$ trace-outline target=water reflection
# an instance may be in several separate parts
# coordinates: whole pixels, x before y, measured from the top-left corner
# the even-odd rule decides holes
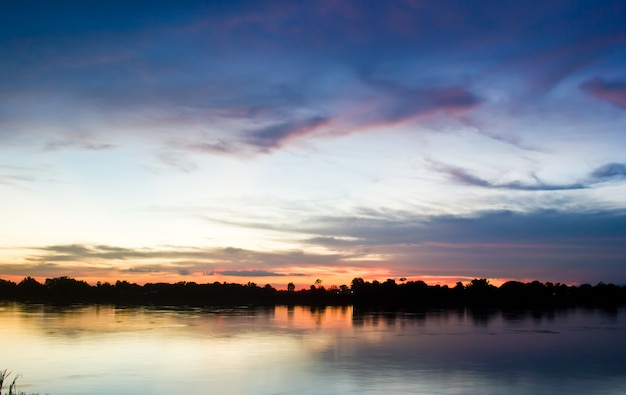
[[[228,309],[155,307],[75,306],[57,307],[44,305],[0,304],[0,342],[5,368],[22,374],[20,391],[59,394],[134,394],[204,394],[208,392],[239,394],[404,393],[469,394],[626,393],[626,314],[624,309],[602,310],[577,309],[536,311],[514,310],[452,310],[381,312],[353,311],[351,307],[316,307],[286,306],[258,309],[238,308]]]

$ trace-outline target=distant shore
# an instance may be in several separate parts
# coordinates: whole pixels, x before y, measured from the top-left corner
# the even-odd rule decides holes
[[[526,283],[514,281],[506,282],[499,287],[489,284],[489,280],[477,278],[466,284],[458,283],[453,287],[426,284],[422,281],[397,282],[391,279],[381,282],[375,280],[371,282],[358,278],[353,279],[350,286],[344,285],[326,288],[318,284],[311,285],[309,289],[295,290],[293,286],[286,290],[277,290],[268,284],[262,287],[252,283],[242,284],[218,282],[203,284],[193,282],[133,284],[123,280],[113,283],[102,283],[92,286],[85,282],[68,277],[48,278],[42,284],[29,276],[18,283],[0,279],[0,300],[45,303],[90,303],[184,305],[207,306],[272,305],[280,304],[307,305],[352,305],[365,308],[442,307],[472,306],[481,307],[560,307],[584,305],[589,306],[615,306],[626,305],[626,286],[601,283],[595,285],[585,284],[578,286],[536,281]]]

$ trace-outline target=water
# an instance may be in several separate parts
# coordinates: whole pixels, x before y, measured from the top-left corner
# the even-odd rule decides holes
[[[505,394],[626,394],[626,310],[622,308],[610,311],[575,309],[546,312],[518,312],[454,310],[413,313],[359,313],[346,306],[320,309],[280,306],[269,309],[120,308],[94,305],[61,308],[41,305],[1,304],[0,309],[0,368],[19,373],[18,390],[33,393],[57,395],[74,394]]]

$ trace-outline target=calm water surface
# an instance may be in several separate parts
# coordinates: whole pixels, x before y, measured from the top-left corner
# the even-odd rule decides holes
[[[626,394],[626,309],[598,310],[574,309],[540,313],[523,312],[452,310],[415,313],[358,313],[350,307],[315,308],[278,306],[270,309],[121,308],[112,306],[53,307],[42,305],[2,304],[0,308],[0,366],[22,375],[18,382],[20,391],[52,395],[85,394],[410,394]]]

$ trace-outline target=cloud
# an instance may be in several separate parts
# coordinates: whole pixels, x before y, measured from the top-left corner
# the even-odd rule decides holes
[[[482,102],[480,98],[470,91],[463,87],[448,87],[446,88],[440,88],[426,91],[426,94],[429,98],[431,105],[435,108],[442,111],[450,113],[461,113],[472,109]]]
[[[401,83],[372,77],[368,75],[363,75],[362,79],[364,83],[374,90],[374,95],[369,104],[365,105],[365,110],[364,114],[359,114],[361,118],[360,122],[366,125],[374,123],[393,124],[415,120],[420,117],[442,113],[453,116],[460,115],[477,107],[483,100],[466,87],[460,86],[411,87]]]
[[[78,138],[58,140],[53,140],[48,142],[44,148],[48,151],[54,151],[63,149],[74,148],[85,150],[94,151],[110,150],[119,147],[115,144],[99,142],[89,138],[80,137]]]
[[[45,251],[47,253],[36,258],[40,260],[53,261],[78,261],[86,259],[123,260],[134,258],[147,258],[167,254],[167,252],[157,251],[146,249],[134,249],[103,245],[94,245],[71,244],[67,245],[55,245],[43,247],[33,247],[33,249]]]
[[[620,163],[609,163],[595,169],[590,175],[591,179],[599,182],[619,178],[623,178],[626,174],[626,164]]]
[[[351,265],[365,267],[384,267],[390,272],[405,276],[443,275],[484,276],[525,279],[548,279],[552,281],[599,281],[626,282],[623,270],[623,257],[626,253],[626,211],[568,212],[553,210],[538,210],[530,212],[499,211],[481,211],[467,216],[444,215],[424,216],[405,211],[380,211],[378,215],[370,211],[367,215],[333,216],[310,218],[300,224],[300,230],[319,235],[305,242],[341,252],[345,257],[352,252],[356,258]],[[350,261],[346,258],[340,265]]]
[[[592,212],[588,213],[564,212],[553,210],[540,210],[530,213],[519,213],[508,211],[485,212],[472,217],[460,218],[446,216],[436,217],[429,220],[428,227],[431,234],[426,236],[431,241],[436,240],[453,242],[486,242],[531,243],[547,244],[561,242],[585,242],[594,244],[603,240],[607,243],[617,242],[619,238],[626,236],[626,217],[624,212]]]
[[[179,152],[170,149],[166,151],[162,151],[156,154],[157,158],[164,164],[185,173],[190,173],[197,170],[199,168],[193,161],[189,160],[189,156]]]
[[[5,185],[13,187],[21,187],[26,183],[32,184],[56,182],[57,181],[49,177],[48,170],[44,165],[39,168],[35,167],[9,166],[0,165],[0,185]]]
[[[58,267],[80,267],[80,272],[101,272],[105,266],[110,271],[117,271],[121,273],[174,273],[182,275],[201,273],[240,276],[297,276],[302,274],[278,271],[273,269],[294,267],[307,268],[329,267],[338,265],[351,256],[340,254],[321,254],[309,253],[299,250],[258,251],[231,247],[203,248],[187,247],[173,247],[160,249],[142,248],[135,249],[106,245],[69,244],[38,247],[31,247],[30,250],[41,251],[25,258],[25,270],[32,266],[54,264]]]
[[[158,269],[148,268],[136,268],[132,267],[127,269],[121,270],[121,272],[126,273],[159,273],[162,271]]]
[[[539,145],[530,144],[524,141],[518,136],[511,135],[509,134],[483,130],[478,130],[478,134],[479,133],[487,137],[492,139],[512,146],[525,151],[538,152],[545,152],[545,150],[539,147]]]
[[[289,140],[302,139],[319,132],[321,136],[332,136],[369,131],[371,127],[391,125],[414,121],[421,117],[443,114],[450,116],[457,116],[471,110],[482,103],[482,99],[464,87],[440,87],[424,89],[410,88],[395,83],[385,82],[378,82],[370,85],[375,88],[373,96],[353,97],[329,111],[329,115],[317,115],[307,118],[287,121],[252,130],[244,131],[241,138],[233,137],[229,143],[190,144],[191,149],[212,153],[227,153],[242,152],[242,146],[252,146],[260,152],[268,152],[283,147]],[[276,110],[274,115],[280,115],[279,112],[293,113],[307,109],[310,110],[313,103],[302,103],[298,105],[288,105],[280,111]],[[341,101],[341,95],[336,95],[330,101]]]
[[[439,164],[433,162],[432,168],[441,173],[447,174],[451,179],[462,184],[492,189],[503,189],[525,191],[548,191],[571,190],[584,189],[588,187],[582,183],[562,184],[547,184],[538,179],[535,175],[531,176],[537,181],[533,184],[526,184],[519,181],[515,181],[506,183],[494,183],[479,177],[461,168]]]
[[[389,265],[399,264],[401,260],[406,267],[427,267],[440,274],[448,268],[461,267],[484,267],[479,258],[488,256],[494,270],[512,273],[522,270],[506,262],[522,264],[537,271],[554,266],[574,264],[588,266],[591,258],[599,272],[609,268],[616,269],[622,266],[626,247],[626,211],[578,212],[562,212],[554,210],[538,210],[528,213],[505,211],[487,211],[468,216],[417,216],[407,212],[399,212],[392,218],[386,216],[364,218],[354,217],[329,217],[308,221],[317,224],[320,235],[327,234],[326,238],[319,237],[314,240],[321,244],[335,249],[336,244],[330,235],[352,239],[352,249],[364,249],[372,254],[389,254]],[[351,249],[347,244],[344,251]]]
[[[37,180],[34,177],[25,175],[20,171],[16,171],[13,169],[7,169],[10,171],[0,173],[0,184],[11,186],[15,186],[22,182],[33,182]],[[2,170],[2,167],[0,167],[0,170]]]
[[[626,238],[626,211],[564,212],[556,210],[538,210],[531,212],[501,211],[485,211],[463,216],[443,215],[419,215],[406,211],[370,213],[365,217],[357,213],[351,216],[330,216],[309,218],[300,224],[301,231],[319,235],[306,241],[334,248],[342,246],[344,255],[355,248],[376,248],[385,246],[391,249],[400,246],[416,246],[426,243],[472,244],[477,243],[486,245],[541,244],[547,246],[564,242],[575,244],[584,243],[591,245],[597,243],[626,248],[626,244],[620,245]]]
[[[306,240],[308,242],[313,244],[317,244],[324,245],[328,247],[338,248],[341,247],[351,246],[359,243],[360,241],[359,239],[351,238],[346,238],[323,236],[314,237]]]
[[[433,275],[498,276],[518,278],[540,277],[542,273],[552,273],[550,279],[558,281],[573,281],[593,268],[596,272],[584,281],[626,281],[626,278],[607,278],[619,275],[626,249],[626,211],[564,212],[554,210],[539,210],[527,213],[508,211],[487,211],[465,216],[439,215],[431,216],[417,215],[408,211],[384,210],[356,211],[352,216],[314,216],[290,225],[296,234],[317,236],[301,239],[306,243],[328,248],[336,253],[315,253],[291,249],[260,251],[231,247],[211,248],[171,247],[160,249],[136,249],[106,245],[91,245],[75,244],[46,246],[33,249],[38,252],[19,265],[1,265],[4,273],[18,275],[55,276],[71,274],[80,277],[104,276],[108,278],[118,275],[122,280],[126,276],[192,275],[246,277],[279,277],[312,275],[322,277],[327,273],[351,272],[379,270],[382,276],[395,275],[390,273],[401,273],[405,276]]]
[[[517,181],[502,183],[494,183],[478,176],[464,169],[435,162],[431,160],[431,168],[438,172],[448,175],[452,180],[465,185],[479,187],[489,189],[500,189],[524,191],[556,191],[586,189],[591,187],[595,184],[607,181],[621,179],[626,176],[626,164],[618,163],[608,163],[597,168],[581,181],[576,183],[562,184],[547,184],[538,179],[536,175],[532,174],[531,176],[536,182],[533,184],[524,183]]]
[[[199,142],[188,143],[183,146],[183,148],[193,151],[212,154],[227,154],[234,153],[235,150],[231,143],[229,143],[223,140],[220,140],[214,143],[205,142],[197,141]]]
[[[608,81],[600,78],[597,78],[584,82],[580,87],[583,91],[596,98],[610,103],[619,108],[626,109],[626,81],[616,81],[618,80]]]
[[[257,147],[263,151],[269,151],[276,148],[280,148],[284,142],[291,138],[304,136],[313,132],[322,127],[328,123],[328,119],[324,117],[313,117],[313,118],[283,123],[274,125],[254,131],[248,133],[245,141]]]
[[[263,270],[253,269],[247,270],[231,270],[213,271],[206,273],[212,275],[217,275],[239,277],[274,277],[297,276],[304,276],[304,274],[292,273],[286,274]]]

